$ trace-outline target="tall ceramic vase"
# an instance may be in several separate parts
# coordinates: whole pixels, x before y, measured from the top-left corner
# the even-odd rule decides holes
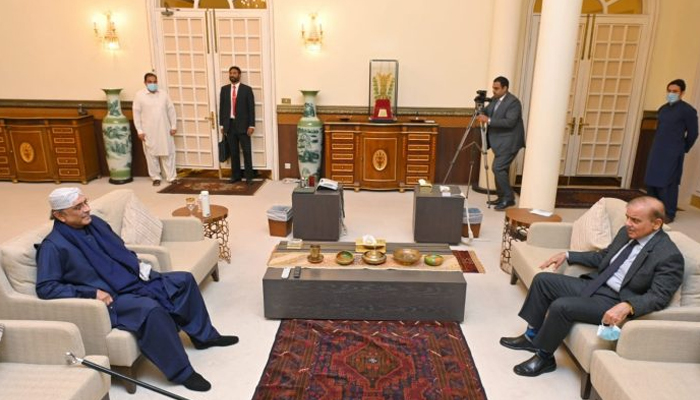
[[[297,125],[297,144],[299,171],[302,178],[315,177],[316,183],[320,177],[321,155],[322,154],[323,128],[322,123],[316,113],[316,105],[315,101],[318,90],[301,90],[304,96],[304,110],[303,115]]]
[[[102,119],[102,130],[106,153],[107,162],[110,173],[110,178],[109,182],[113,184],[122,184],[130,182],[133,180],[131,173],[132,154],[131,135],[129,121],[122,113],[119,95],[122,89],[118,88],[115,89],[101,89],[106,93],[108,114]]]

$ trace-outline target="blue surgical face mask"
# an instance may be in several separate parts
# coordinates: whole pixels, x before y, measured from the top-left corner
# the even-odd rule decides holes
[[[597,331],[597,336],[604,340],[609,341],[615,341],[619,339],[620,335],[620,328],[615,325],[606,325],[600,324]]]
[[[667,92],[666,98],[668,102],[668,103],[672,104],[678,101],[679,99],[680,98],[678,93],[670,92],[668,94]]]
[[[158,88],[158,87],[157,83],[151,83],[147,84],[147,89],[151,92],[156,92]]]

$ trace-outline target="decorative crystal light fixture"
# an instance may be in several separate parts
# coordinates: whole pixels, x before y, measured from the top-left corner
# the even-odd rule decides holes
[[[321,47],[323,39],[323,29],[321,24],[316,21],[317,15],[316,13],[313,13],[309,15],[310,20],[308,32],[305,28],[304,24],[302,24],[301,34],[306,48],[312,51],[319,51]]]
[[[94,32],[95,36],[101,40],[105,49],[110,50],[118,50],[120,47],[119,39],[116,30],[115,25],[111,17],[112,16],[111,12],[105,13],[106,19],[105,30],[104,35],[100,35],[100,33],[98,29],[97,22],[93,22],[94,28]]]

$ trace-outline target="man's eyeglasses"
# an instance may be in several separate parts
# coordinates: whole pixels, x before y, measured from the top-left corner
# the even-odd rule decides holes
[[[73,206],[68,208],[71,210],[79,212],[82,211],[84,207],[88,206],[88,199],[85,199],[84,201]]]

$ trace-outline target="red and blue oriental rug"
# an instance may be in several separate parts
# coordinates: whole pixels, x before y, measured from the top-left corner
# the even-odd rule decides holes
[[[292,400],[409,399],[414,400],[461,399],[480,400],[487,398],[467,344],[458,324],[453,322],[356,321],[301,320],[282,320],[269,359],[253,398],[255,400]]]

